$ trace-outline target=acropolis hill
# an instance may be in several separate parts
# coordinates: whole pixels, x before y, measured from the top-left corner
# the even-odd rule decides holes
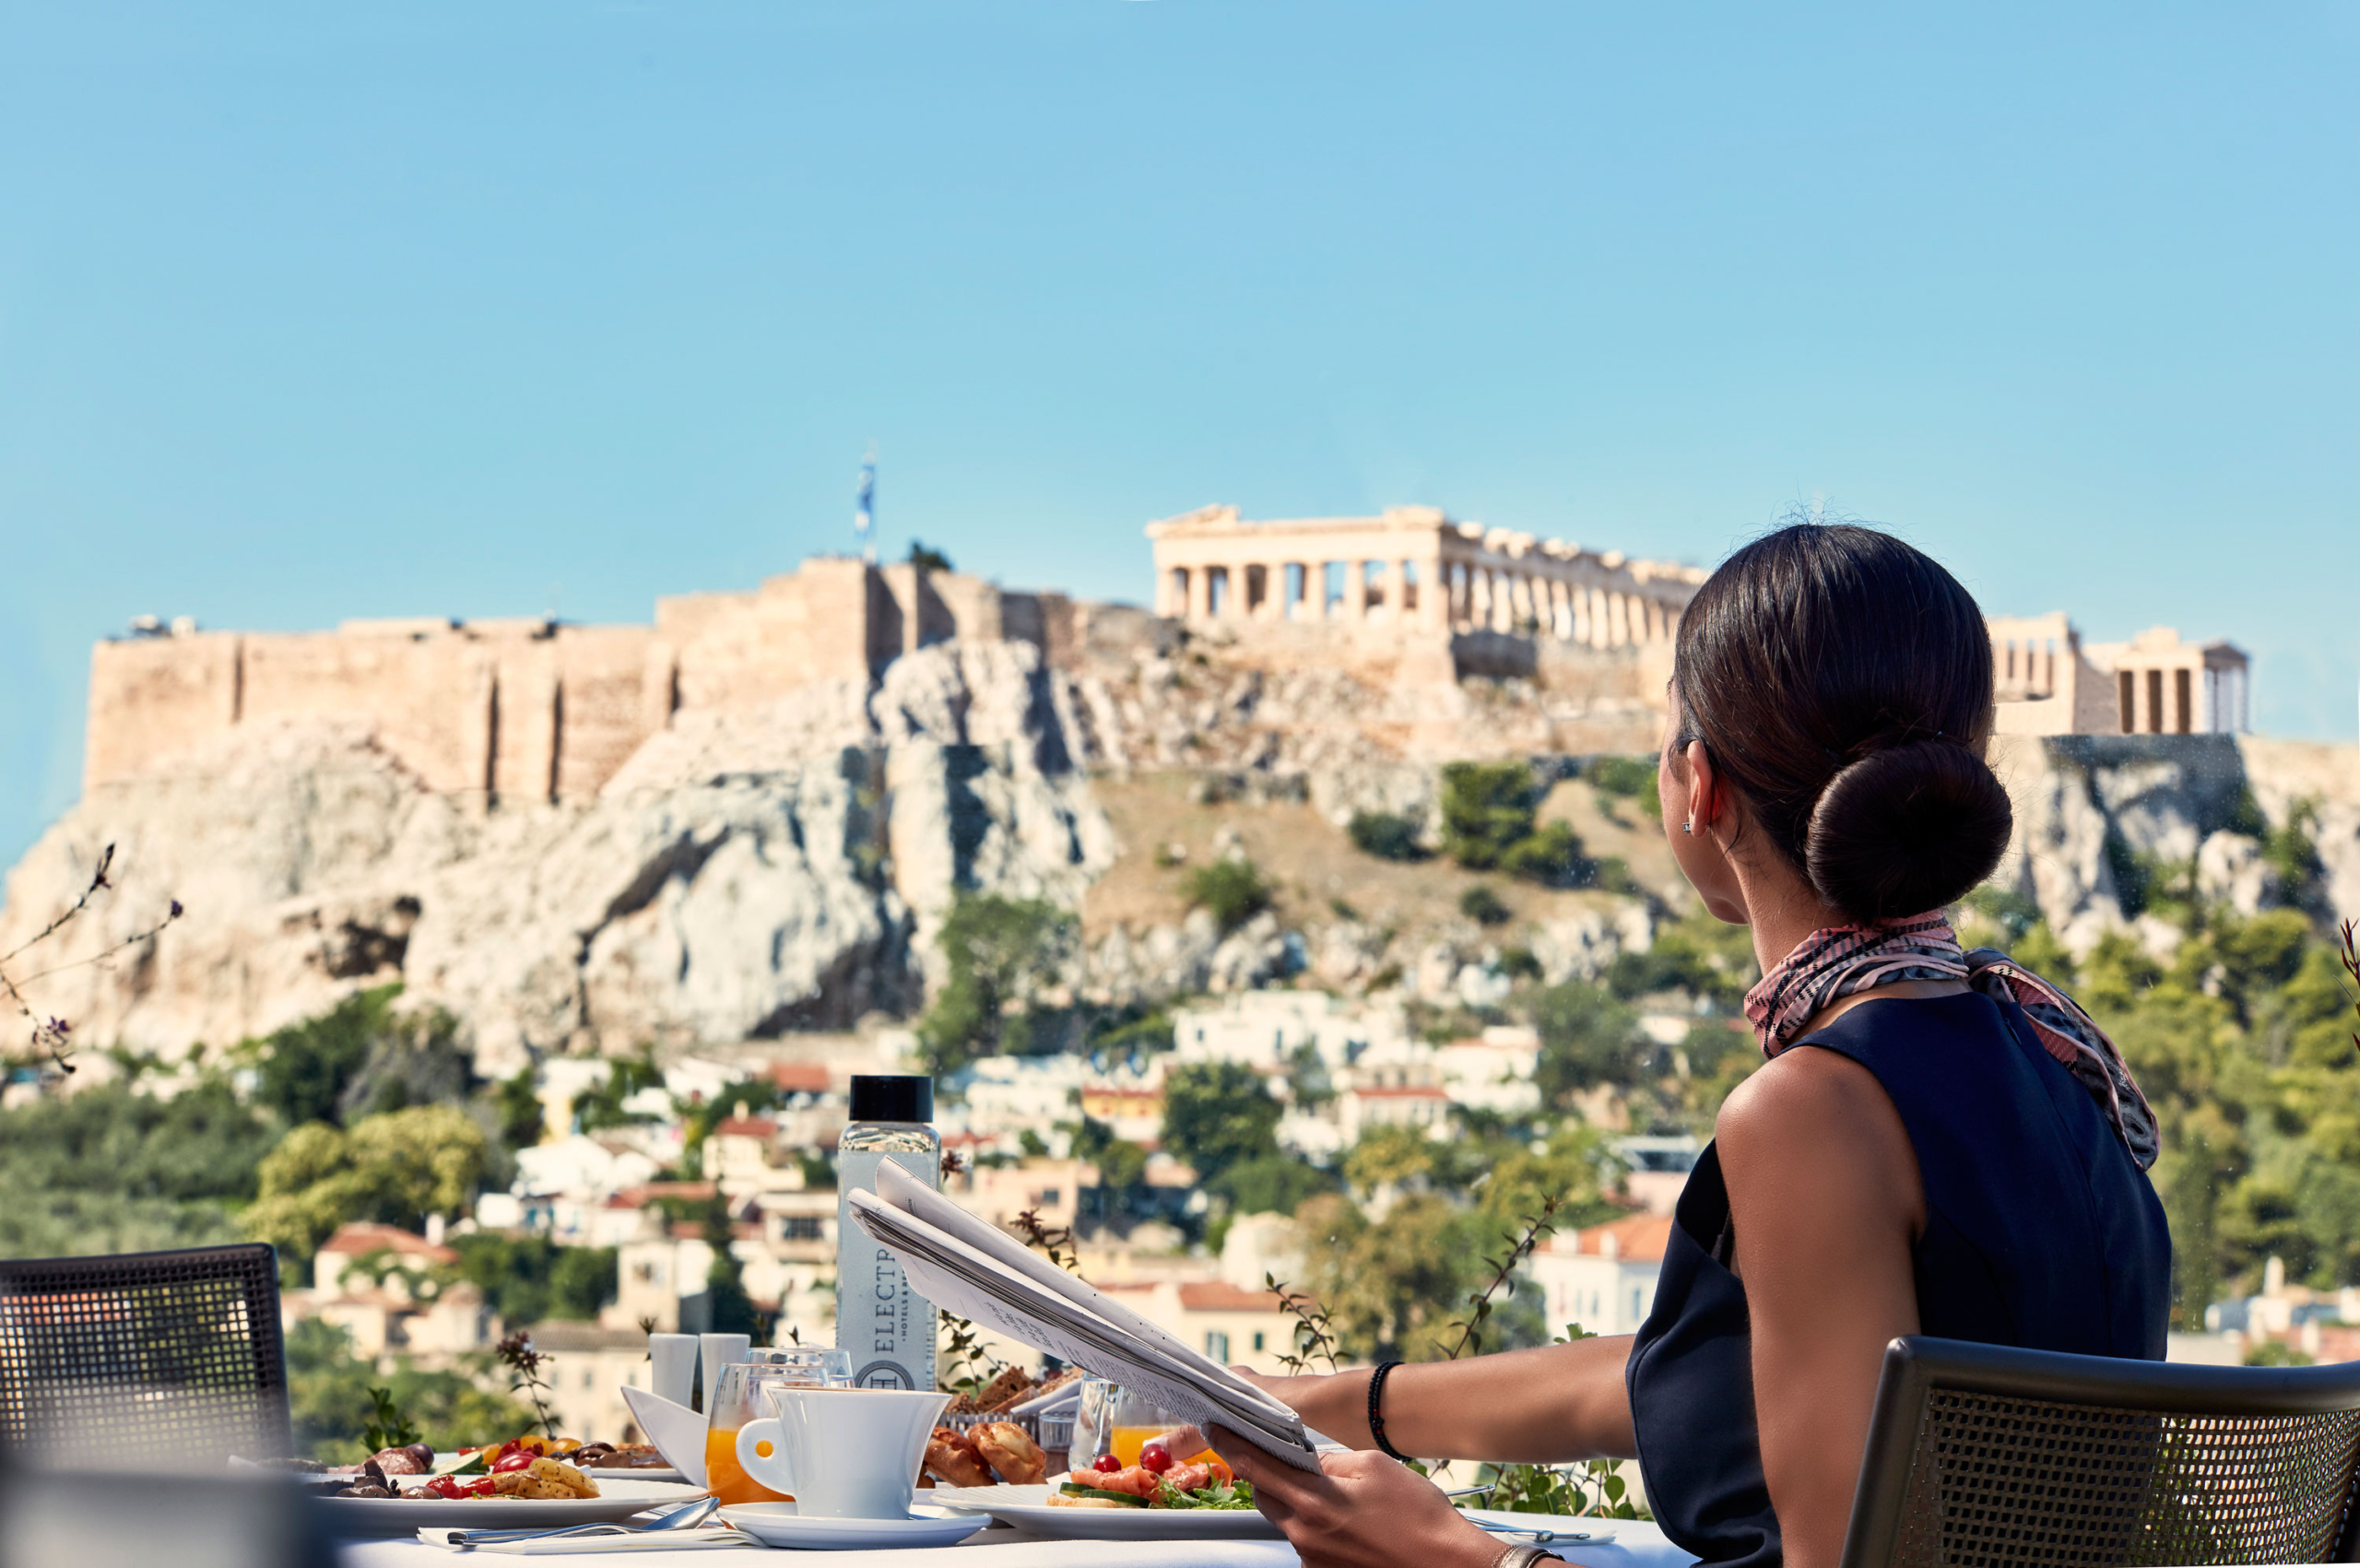
[[[368,722],[379,746],[434,791],[552,800],[595,795],[649,737],[672,727],[680,714],[750,711],[815,683],[878,679],[896,658],[944,642],[1026,643],[1054,669],[1079,669],[1092,645],[1139,645],[1156,636],[1147,618],[1124,607],[1079,603],[1057,592],[1012,592],[963,573],[818,557],[751,591],[659,598],[652,626],[581,626],[539,619],[451,620],[431,618],[353,621],[320,633],[197,632],[100,643],[93,652],[85,776],[92,793],[243,726],[301,719]],[[1533,676],[1546,649],[1578,654],[1662,647],[1702,572],[1451,522],[1436,508],[1395,508],[1377,517],[1249,525],[1225,506],[1152,525],[1161,615],[1256,631],[1294,628],[1288,654],[1386,678],[1445,686],[1465,674]],[[1611,659],[1559,667],[1559,682],[1595,696],[1630,698],[1641,686]],[[1630,749],[1649,744],[1642,714],[1638,730],[1610,721],[1581,749]]]
[[[1039,898],[1080,915],[1060,992],[1127,1006],[1284,981],[1443,999],[1480,994],[1511,944],[1550,980],[1595,974],[1687,900],[1656,825],[1589,790],[1583,759],[1654,749],[1672,636],[1703,573],[1400,507],[1376,516],[1252,523],[1224,506],[1148,525],[1155,611],[1008,589],[960,572],[819,557],[749,591],[662,598],[644,625],[431,619],[356,622],[327,632],[135,634],[94,650],[85,795],[9,875],[0,950],[14,947],[80,892],[105,845],[117,844],[116,891],[67,930],[34,1003],[77,1021],[78,1038],[171,1055],[267,1032],[363,986],[400,982],[407,1001],[450,1010],[489,1074],[543,1053],[787,1040],[914,1014],[938,970],[934,931],[964,892]],[[2243,656],[2160,630],[2121,645],[2086,647],[2063,616],[1992,622],[2001,729],[1994,756],[2017,801],[2017,845],[1999,876],[2075,945],[2129,923],[2113,879],[2127,853],[2195,863],[2209,884],[2248,904],[2268,891],[2253,814],[2278,827],[2309,803],[2337,907],[2360,914],[2360,785],[2349,750],[2229,734],[2243,726]],[[1343,830],[1357,811],[1394,812],[1437,833],[1441,766],[1460,759],[1527,759],[1591,855],[1627,862],[1635,893],[1488,880],[1512,922],[1485,927],[1460,911],[1478,877],[1440,859],[1395,864],[1356,851]],[[1269,910],[1227,932],[1186,898],[1188,870],[1226,855],[1250,858],[1274,889]],[[190,912],[132,961],[86,963],[173,900]]]

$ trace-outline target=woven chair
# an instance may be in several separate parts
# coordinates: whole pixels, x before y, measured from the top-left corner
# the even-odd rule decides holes
[[[39,1467],[212,1468],[231,1454],[261,1458],[292,1453],[275,1250],[265,1244],[166,1252],[0,1262],[0,1452]]]
[[[2027,1565],[2278,1564],[2354,1561],[2354,1483],[2360,1447],[2360,1363],[2276,1369],[2194,1366],[2035,1351],[1911,1336],[1888,1346],[1841,1568],[2024,1568]]]

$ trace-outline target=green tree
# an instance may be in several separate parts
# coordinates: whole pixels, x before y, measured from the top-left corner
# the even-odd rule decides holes
[[[348,1132],[320,1122],[295,1128],[262,1162],[257,1173],[258,1199],[241,1217],[246,1234],[278,1247],[283,1268],[307,1269],[313,1254],[340,1223],[367,1220],[419,1230],[428,1213],[457,1216],[470,1202],[483,1176],[490,1152],[488,1138],[472,1118],[454,1106],[423,1106],[362,1118]]]
[[[1608,756],[1597,758],[1584,764],[1580,775],[1602,795],[1633,799],[1644,807],[1651,818],[1660,817],[1658,760],[1653,757]]]
[[[1449,1325],[1482,1270],[1481,1257],[1489,1241],[1477,1221],[1436,1195],[1419,1193],[1398,1197],[1380,1220],[1373,1220],[1351,1198],[1339,1195],[1313,1197],[1297,1211],[1304,1240],[1304,1284],[1329,1314],[1347,1358],[1434,1359],[1442,1355],[1454,1333]]]
[[[512,1235],[497,1232],[482,1231],[449,1238],[459,1257],[454,1275],[477,1285],[505,1325],[523,1327],[548,1318],[591,1321],[617,1293],[617,1252],[612,1248],[565,1246],[539,1234]]]
[[[1074,917],[1044,901],[970,893],[961,895],[947,916],[937,942],[945,961],[945,978],[916,1032],[930,1071],[940,1077],[975,1058],[1003,1051],[1021,1053],[1030,1042],[1030,1021],[1022,1011],[1039,987],[1054,979],[1078,927]]]
[[[315,1123],[341,1124],[347,1092],[368,1060],[373,1043],[389,1029],[393,1004],[403,987],[397,983],[348,996],[326,1013],[278,1030],[260,1043],[257,1099],[274,1110],[289,1126]]]
[[[1355,811],[1347,827],[1348,837],[1357,849],[1378,859],[1399,862],[1415,862],[1427,857],[1422,842],[1422,825],[1419,819],[1409,815],[1379,811]]]
[[[1513,912],[1489,885],[1478,883],[1465,890],[1457,902],[1461,914],[1485,926],[1503,925],[1513,919]]]
[[[345,1125],[361,1116],[425,1104],[463,1101],[472,1087],[470,1057],[459,1043],[457,1020],[437,1008],[403,1013],[395,1008],[403,987],[395,983],[348,996],[326,1013],[283,1029],[242,1049],[257,1058],[258,1098],[291,1126],[315,1121]]]
[[[1251,861],[1234,855],[1225,856],[1192,870],[1184,880],[1183,892],[1191,905],[1210,911],[1223,935],[1236,930],[1270,906],[1276,890]]]
[[[544,1137],[547,1111],[538,1095],[538,1071],[529,1065],[512,1077],[497,1083],[492,1093],[493,1111],[502,1141],[513,1150],[537,1146]]]
[[[141,1092],[125,1079],[0,1112],[0,1186],[9,1197],[0,1207],[0,1256],[35,1256],[156,1250],[233,1240],[231,1211],[254,1195],[259,1164],[280,1131],[274,1117],[239,1101],[228,1079],[215,1072],[170,1099]]]
[[[1210,1192],[1226,1200],[1233,1213],[1245,1214],[1267,1212],[1292,1215],[1309,1198],[1338,1190],[1339,1181],[1333,1173],[1299,1158],[1275,1153],[1238,1161],[1206,1185]]]
[[[1173,1067],[1165,1076],[1162,1145],[1188,1161],[1203,1181],[1210,1182],[1239,1162],[1278,1153],[1275,1130],[1283,1113],[1254,1070],[1238,1062],[1190,1062]]]
[[[1522,762],[1453,762],[1443,769],[1442,810],[1444,852],[1466,869],[1481,871],[1500,868],[1509,850],[1533,834],[1540,794],[1531,768]]]
[[[1546,1105],[1562,1105],[1571,1094],[1604,1084],[1632,1087],[1648,1043],[1640,1031],[1636,1015],[1604,988],[1576,979],[1535,992],[1528,1003],[1531,1024],[1541,1037],[1541,1050],[1534,1076]]]

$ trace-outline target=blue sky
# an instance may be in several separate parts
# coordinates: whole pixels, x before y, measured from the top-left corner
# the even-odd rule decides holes
[[[2360,6],[1660,6],[1221,0],[708,0],[696,4],[350,0],[336,5],[6,4],[0,36],[0,858],[11,859],[77,793],[88,646],[142,611],[265,629],[412,612],[644,619],[656,594],[743,585],[845,540],[858,459],[879,442],[880,533],[895,555],[914,534],[1005,583],[1138,598],[1148,592],[1143,522],[1214,501],[1280,517],[1431,501],[1466,517],[1702,563],[1814,495],[1932,548],[1996,611],[2069,610],[2094,639],[2164,621],[2254,651],[2259,728],[2346,739],[2354,733],[2360,195]]]

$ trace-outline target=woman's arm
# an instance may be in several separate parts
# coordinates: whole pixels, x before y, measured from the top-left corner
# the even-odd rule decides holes
[[[1788,1568],[1833,1568],[1841,1556],[1885,1345],[1918,1327],[1912,1247],[1925,1222],[1922,1188],[1912,1146],[1892,1102],[1869,1071],[1833,1051],[1805,1048],[1784,1053],[1733,1092],[1719,1117],[1717,1135],[1752,1326],[1752,1355],[1760,1449]]]
[[[1424,1458],[1552,1463],[1636,1456],[1624,1374],[1631,1339],[1625,1335],[1481,1356],[1456,1362],[1401,1364],[1389,1373],[1381,1396],[1387,1437],[1398,1451]],[[1367,1419],[1367,1392],[1372,1372],[1357,1370],[1330,1376],[1248,1377],[1298,1412],[1309,1426],[1355,1449],[1375,1447]]]

